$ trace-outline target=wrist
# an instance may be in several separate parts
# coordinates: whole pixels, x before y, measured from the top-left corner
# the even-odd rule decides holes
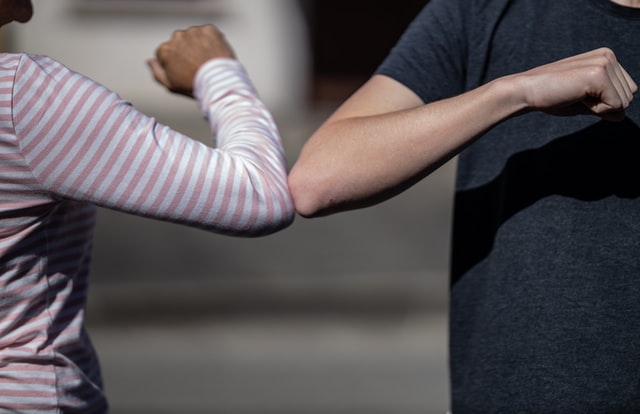
[[[507,117],[531,110],[534,108],[527,93],[528,87],[528,83],[526,77],[515,75],[509,75],[496,79],[488,84],[492,94],[496,100],[496,107],[503,108],[505,117]]]
[[[204,63],[197,71],[194,80],[194,96],[200,104],[203,115],[208,116],[208,109],[210,105],[227,95],[232,91],[245,91],[250,94],[256,94],[246,72],[240,62],[234,59],[228,58],[215,58]]]
[[[217,86],[220,82],[220,78],[219,74],[224,72],[231,73],[242,73],[244,70],[240,62],[232,58],[212,58],[203,63],[197,70],[194,77],[193,84],[194,97],[201,102],[207,90]]]

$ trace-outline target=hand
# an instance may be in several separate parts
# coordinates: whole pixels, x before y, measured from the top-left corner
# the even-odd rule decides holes
[[[222,33],[214,25],[204,25],[174,32],[170,40],[161,44],[156,50],[156,58],[147,62],[154,77],[158,82],[172,92],[192,97],[194,79],[199,67],[210,59],[219,58],[235,58],[235,54]]]
[[[606,48],[602,48],[568,58],[524,72],[515,76],[524,81],[525,93],[525,98],[530,108],[539,110],[558,115],[592,114],[607,120],[618,121],[625,117],[624,111],[629,105],[638,87],[630,76],[617,60],[614,52]]]

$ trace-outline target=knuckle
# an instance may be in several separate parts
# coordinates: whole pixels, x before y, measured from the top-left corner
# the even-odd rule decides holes
[[[590,67],[588,73],[591,78],[599,83],[604,81],[603,80],[607,78],[608,78],[608,73],[605,62],[598,62],[598,63]]]
[[[156,48],[156,56],[160,62],[167,54],[167,47],[165,43],[162,44]]]
[[[172,35],[171,39],[174,40],[179,40],[183,38],[185,34],[185,30],[175,30]]]
[[[613,63],[617,61],[615,54],[610,48],[604,47],[600,49],[599,50],[599,56],[601,60],[601,64],[606,65]]]
[[[223,34],[222,33],[216,26],[210,24],[202,27],[203,36],[204,35],[210,38],[223,38]]]
[[[613,51],[613,50],[607,47],[603,47],[599,49],[600,53],[608,58],[616,57]]]
[[[215,34],[219,33],[219,32],[218,28],[214,25],[210,24],[205,24],[207,25],[203,25],[202,28],[203,30],[210,33]]]
[[[604,54],[602,54],[595,59],[595,64],[600,68],[605,68],[611,64],[612,63],[612,59],[608,56]]]
[[[170,45],[166,42],[158,46],[156,50],[156,56],[161,63],[167,56],[169,53],[170,49]]]

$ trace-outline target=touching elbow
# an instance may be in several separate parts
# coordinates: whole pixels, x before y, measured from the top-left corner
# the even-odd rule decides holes
[[[286,174],[271,177],[261,173],[252,175],[253,178],[249,180],[252,184],[247,191],[252,191],[254,202],[250,204],[254,207],[249,209],[251,218],[251,227],[249,236],[265,236],[282,230],[290,226],[294,221],[296,212],[286,178]]]
[[[281,197],[276,197],[279,200],[277,208],[270,207],[271,211],[266,218],[264,216],[255,220],[251,230],[250,229],[251,236],[257,236],[257,237],[269,235],[275,233],[288,227],[292,224],[295,218],[295,210],[292,198],[288,192],[286,192],[286,197],[282,197],[282,192],[280,192]]]
[[[283,208],[278,217],[273,220],[270,226],[264,230],[266,230],[265,236],[267,234],[271,234],[284,229],[288,227],[293,223],[295,216],[295,209],[292,201],[290,197],[284,205]]]
[[[254,238],[266,236],[275,233],[288,227],[292,224],[295,218],[295,210],[292,198],[285,185],[277,185],[266,190],[253,188],[252,196],[244,199],[253,199],[250,203],[233,204],[238,208],[235,212],[217,213],[212,216],[212,221],[207,225],[201,226],[210,231],[243,238]]]
[[[246,238],[257,238],[271,235],[288,227],[293,223],[295,216],[295,210],[291,201],[285,206],[284,206],[276,213],[257,215],[253,217],[243,225],[226,228],[222,233],[237,237]]]
[[[307,218],[317,217],[323,215],[324,205],[321,201],[323,199],[320,195],[319,187],[312,184],[311,180],[307,179],[294,168],[289,176],[288,182],[295,210],[300,216]]]

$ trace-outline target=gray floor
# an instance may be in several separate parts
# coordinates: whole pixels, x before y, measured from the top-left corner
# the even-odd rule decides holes
[[[441,314],[417,315],[399,320],[284,319],[228,321],[201,321],[197,323],[180,325],[102,327],[91,331],[103,364],[107,391],[114,414],[173,413],[197,413],[256,414],[261,413],[338,414],[417,414],[444,413],[448,404],[445,337],[446,319]]]

